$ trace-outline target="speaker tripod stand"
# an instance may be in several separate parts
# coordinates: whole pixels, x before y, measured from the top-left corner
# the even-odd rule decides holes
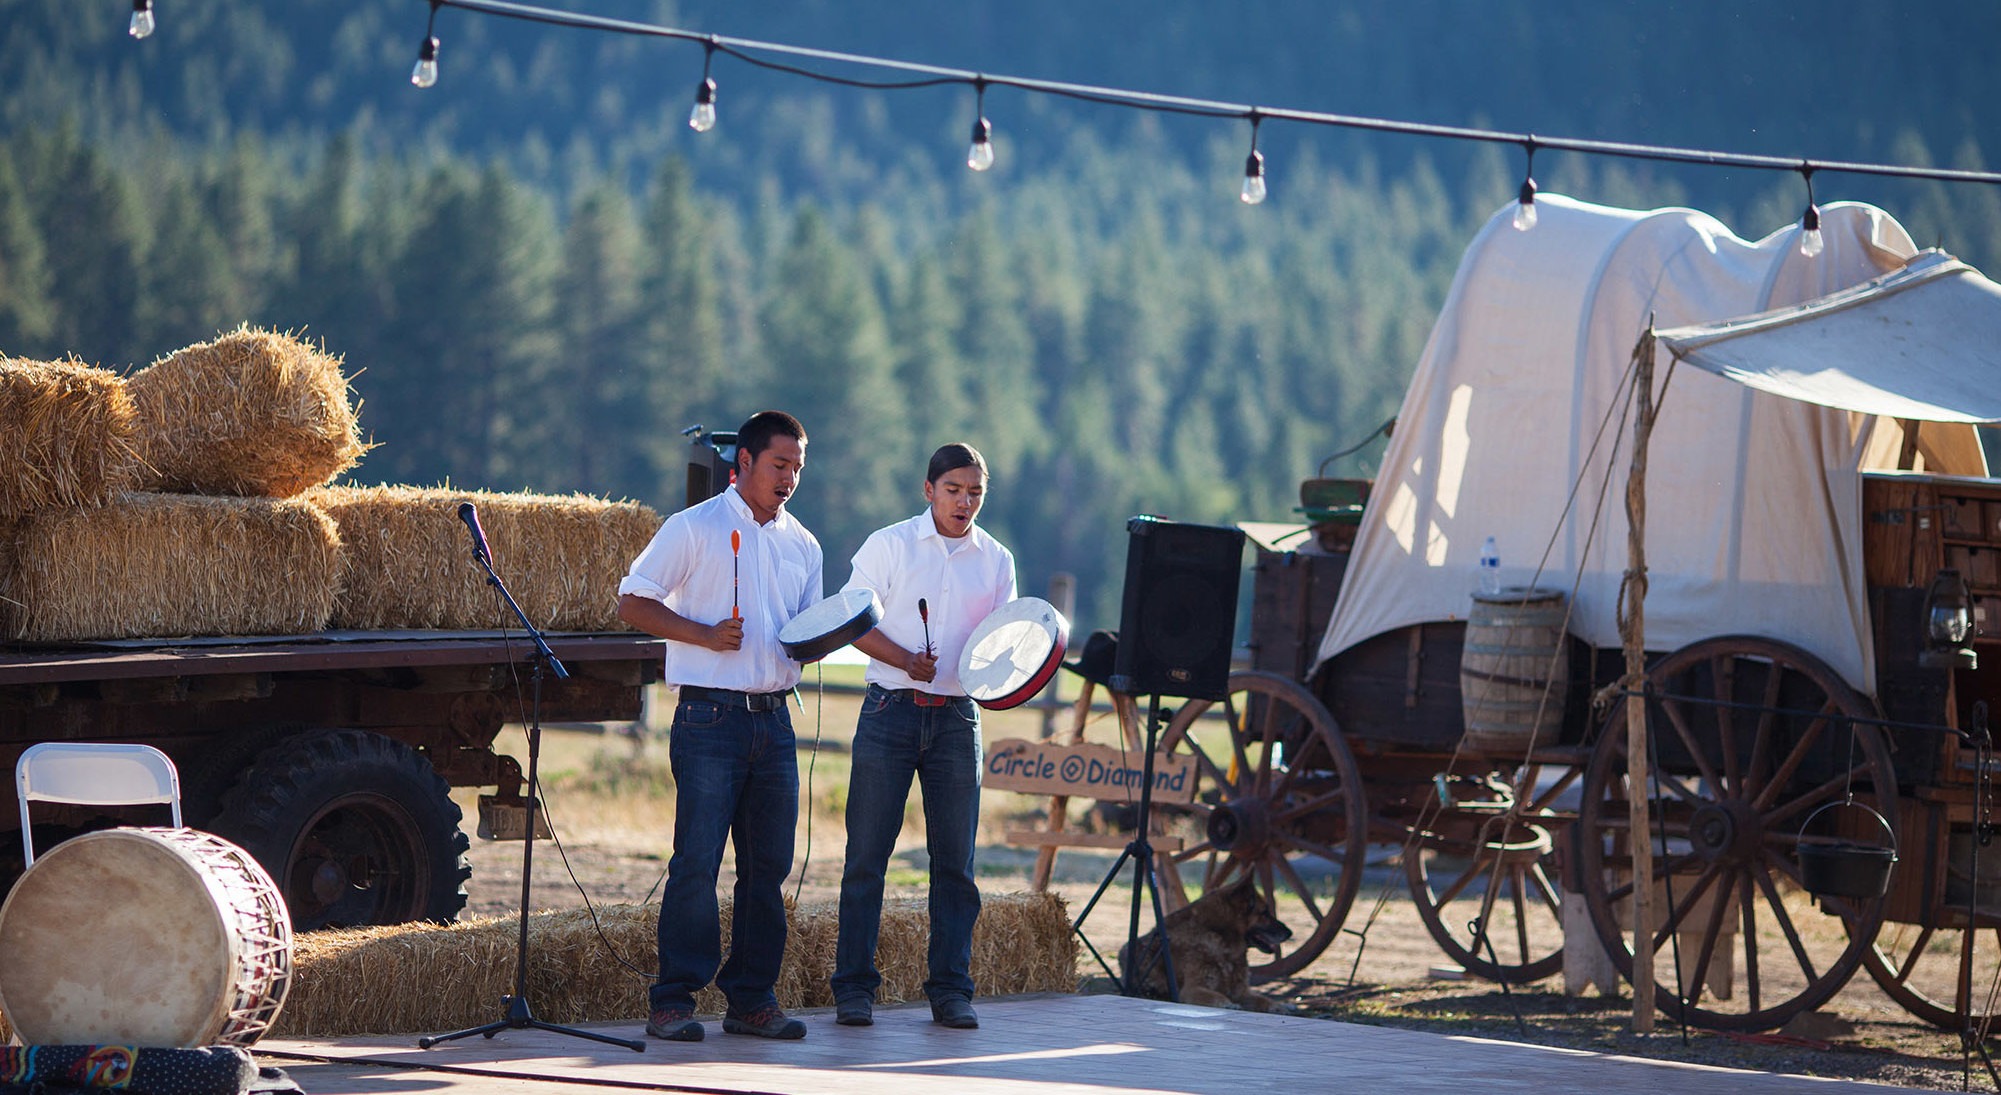
[[[421,1049],[477,1034],[490,1039],[502,1030],[534,1028],[644,1052],[646,1043],[544,1022],[535,1017],[526,994],[529,944],[528,920],[532,890],[532,867],[536,814],[539,803],[539,764],[541,695],[545,669],[560,679],[568,679],[568,672],[527,617],[493,569],[490,555],[472,503],[461,503],[458,514],[473,532],[475,559],[528,634],[534,648],[531,713],[527,731],[529,754],[526,788],[527,798],[514,992],[501,998],[502,1019],[441,1035],[420,1037],[417,1044]]]
[[[1143,733],[1142,780],[1133,836],[1073,922],[1073,931],[1109,975],[1111,966],[1083,933],[1083,926],[1100,899],[1119,876],[1129,858],[1133,863],[1132,894],[1124,967],[1119,978],[1121,996],[1142,996],[1145,976],[1157,959],[1164,967],[1169,999],[1180,998],[1170,950],[1164,908],[1159,889],[1150,831],[1154,762],[1160,718],[1160,695],[1150,695]],[[1139,950],[1141,907],[1149,893],[1159,939],[1158,954],[1142,956]]]

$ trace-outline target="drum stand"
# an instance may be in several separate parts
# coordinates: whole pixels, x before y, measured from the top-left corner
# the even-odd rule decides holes
[[[1144,975],[1157,960],[1163,964],[1170,999],[1180,998],[1164,919],[1165,914],[1156,876],[1153,848],[1149,839],[1154,760],[1160,716],[1160,695],[1150,695],[1144,733],[1143,776],[1133,839],[1129,841],[1073,924],[1073,932],[1109,974],[1111,966],[1083,934],[1083,925],[1102,896],[1115,880],[1128,859],[1133,861],[1132,900],[1125,954],[1126,967],[1120,978],[1120,995],[1130,997],[1142,996]],[[1158,953],[1142,960],[1138,947],[1141,909],[1145,894],[1149,892],[1160,942]]]
[[[539,802],[538,762],[539,758],[541,693],[545,667],[559,679],[567,679],[569,674],[497,576],[484,550],[476,551],[474,556],[487,574],[487,578],[519,620],[534,645],[531,716],[527,731],[529,758],[527,777],[527,824],[524,839],[517,961],[513,994],[502,996],[500,1003],[504,1017],[490,1023],[441,1035],[420,1037],[418,1047],[427,1049],[437,1044],[477,1034],[490,1039],[498,1032],[510,1029],[536,1029],[578,1037],[643,1052],[646,1043],[548,1023],[534,1018],[526,993],[529,946],[528,918],[532,885],[532,865],[536,812]]]

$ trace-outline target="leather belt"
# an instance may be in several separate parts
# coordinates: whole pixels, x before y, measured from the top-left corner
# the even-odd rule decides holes
[[[694,685],[681,685],[679,689],[681,701],[709,702],[754,712],[767,712],[784,708],[790,693],[786,691],[763,693],[753,693],[712,688]]]
[[[902,689],[892,690],[884,689],[889,695],[901,698],[907,698],[914,706],[928,708],[945,707],[953,701],[955,697],[933,694],[913,689]]]

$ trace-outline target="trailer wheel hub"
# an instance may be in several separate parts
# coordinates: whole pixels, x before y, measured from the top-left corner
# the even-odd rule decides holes
[[[1218,805],[1210,815],[1206,825],[1205,835],[1209,843],[1218,850],[1242,855],[1255,853],[1261,850],[1269,839],[1269,824],[1265,804],[1258,800],[1239,800]]]

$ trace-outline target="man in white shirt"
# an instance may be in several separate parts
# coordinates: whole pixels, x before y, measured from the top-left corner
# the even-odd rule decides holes
[[[781,884],[791,869],[798,804],[796,748],[787,701],[801,671],[779,644],[780,630],[821,596],[824,560],[818,540],[785,510],[803,470],[806,435],[798,420],[780,411],[763,411],[739,428],[736,482],[722,493],[669,517],[618,587],[621,620],[667,640],[664,680],[680,690],[670,737],[670,762],[677,789],[674,841],[658,926],[659,980],[650,987],[648,1033],[667,1040],[700,1041],[705,1029],[693,1018],[694,995],[713,979],[727,1000],[724,1032],[790,1039],[805,1036],[805,1025],[780,1010],[773,992],[788,932]],[[721,963],[717,883],[723,850],[733,830],[738,853],[730,956]]]
[[[855,735],[846,815],[847,841],[833,987],[839,1024],[871,1026],[873,998],[882,980],[874,964],[887,863],[898,837],[913,775],[921,783],[930,867],[928,977],[924,986],[936,1022],[955,1028],[977,1028],[969,970],[972,933],[981,903],[972,871],[981,775],[980,710],[956,677],[960,655],[971,633],[987,614],[1016,596],[1014,561],[1009,550],[973,524],[985,499],[988,476],[983,457],[969,445],[953,443],[932,454],[924,487],[927,511],[873,533],[854,557],[848,588],[871,588],[882,606],[882,619],[854,645],[872,659],[865,674],[869,685]]]

